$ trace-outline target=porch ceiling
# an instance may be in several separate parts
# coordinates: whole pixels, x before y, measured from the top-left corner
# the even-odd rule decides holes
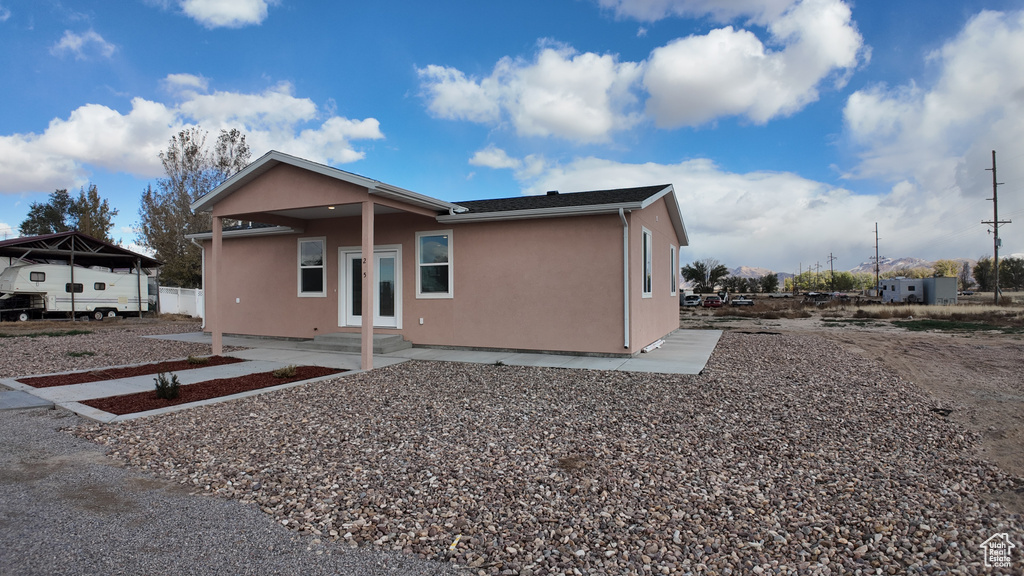
[[[314,220],[349,217],[361,217],[361,205],[352,203],[331,206],[322,206],[270,211],[266,214],[302,220]],[[399,213],[403,210],[374,203],[374,215]]]

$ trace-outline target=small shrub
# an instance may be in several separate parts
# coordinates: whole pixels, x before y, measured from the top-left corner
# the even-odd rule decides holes
[[[296,366],[291,365],[284,367],[280,368],[273,371],[273,376],[277,378],[290,378],[296,376]]]
[[[506,365],[503,361],[499,360],[494,363],[494,366],[504,366]]]
[[[157,398],[171,400],[179,397],[180,389],[180,383],[176,375],[171,374],[169,379],[166,373],[161,373],[155,378],[156,386],[156,390]]]
[[[197,365],[207,364],[209,361],[209,357],[200,357],[189,355],[186,360],[188,364]]]
[[[95,353],[91,351],[82,351],[80,352],[67,352],[67,356],[75,358],[86,357],[91,356],[95,356]]]

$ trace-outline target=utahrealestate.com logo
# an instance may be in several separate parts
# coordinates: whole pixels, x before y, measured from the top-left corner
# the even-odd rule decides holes
[[[984,555],[984,563],[985,567],[1003,568],[1009,568],[1011,565],[1011,552],[1016,546],[1011,542],[1008,533],[997,533],[990,537],[980,545]]]

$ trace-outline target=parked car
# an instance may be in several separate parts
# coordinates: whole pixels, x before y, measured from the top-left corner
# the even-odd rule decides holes
[[[719,296],[715,295],[709,295],[703,298],[703,307],[722,307],[722,300]]]
[[[682,306],[687,307],[696,307],[701,306],[702,302],[701,296],[696,294],[688,294],[690,295],[685,295],[682,302]]]
[[[748,296],[743,295],[739,295],[731,300],[731,306],[754,306],[754,300]]]

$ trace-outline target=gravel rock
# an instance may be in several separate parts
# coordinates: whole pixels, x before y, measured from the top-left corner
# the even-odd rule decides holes
[[[0,378],[47,374],[182,358],[192,355],[210,355],[211,349],[209,345],[144,338],[143,336],[159,334],[196,332],[200,330],[199,322],[155,323],[128,318],[119,320],[120,324],[113,328],[104,325],[113,321],[65,323],[59,330],[85,330],[93,333],[68,336],[40,336],[36,337],[16,336],[2,338],[4,361],[0,363]],[[88,354],[70,357],[69,353]],[[31,323],[16,325],[32,327]],[[226,348],[225,351],[235,350],[239,348]]]
[[[412,362],[269,394],[116,425],[83,425],[76,433],[106,445],[114,457],[195,490],[257,506],[281,525],[320,541],[392,551],[457,563],[479,574],[776,574],[999,573],[983,567],[979,544],[998,531],[1019,539],[1024,521],[985,497],[1024,485],[971,455],[978,438],[935,414],[921,391],[878,365],[817,337],[726,333],[702,375],[686,376],[423,362]]]

